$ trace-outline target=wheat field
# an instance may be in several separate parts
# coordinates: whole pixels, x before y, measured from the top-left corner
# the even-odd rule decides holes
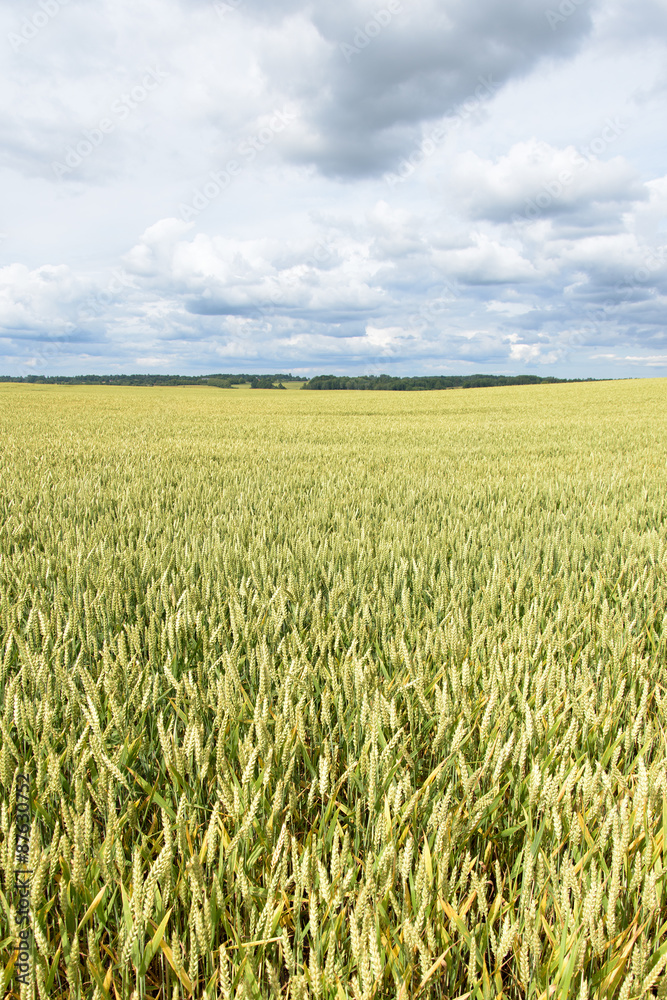
[[[375,998],[622,998],[667,996],[667,382],[656,380],[421,393],[265,393],[249,390],[1,386],[0,571],[0,977],[3,996],[45,1000],[176,998],[364,1000]],[[21,868],[29,873],[29,897],[16,889]]]

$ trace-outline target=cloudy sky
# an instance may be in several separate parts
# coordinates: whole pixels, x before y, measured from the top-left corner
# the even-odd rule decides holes
[[[5,0],[0,9],[0,355],[0,374],[151,372],[192,373],[244,371],[438,373],[494,372],[617,377],[667,375],[667,0],[108,0]]]

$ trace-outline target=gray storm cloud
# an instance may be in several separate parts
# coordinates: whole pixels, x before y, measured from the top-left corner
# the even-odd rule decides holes
[[[659,0],[502,0],[317,0],[143,0],[136,4],[9,0],[0,8],[0,40],[4,39],[0,94],[0,339],[6,372],[137,369],[147,363],[175,371],[219,370],[221,365],[302,369],[462,370],[461,365],[587,375],[653,366],[665,350],[667,190],[660,136],[667,98],[664,65],[665,7]]]

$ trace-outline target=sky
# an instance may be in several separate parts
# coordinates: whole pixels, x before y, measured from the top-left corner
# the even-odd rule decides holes
[[[0,23],[0,374],[284,372],[416,375],[486,373],[625,378],[667,376],[667,0],[108,0],[3,0]]]

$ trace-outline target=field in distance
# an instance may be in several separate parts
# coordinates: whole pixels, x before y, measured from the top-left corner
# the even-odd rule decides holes
[[[0,868],[4,932],[0,937],[0,986],[3,996],[18,997],[23,969],[40,1000],[193,997],[284,1000],[637,998],[667,994],[667,702],[667,380],[480,389],[473,392],[282,392],[0,385]],[[22,904],[15,873],[28,870],[33,951],[20,951]],[[30,837],[16,827],[29,802]]]

